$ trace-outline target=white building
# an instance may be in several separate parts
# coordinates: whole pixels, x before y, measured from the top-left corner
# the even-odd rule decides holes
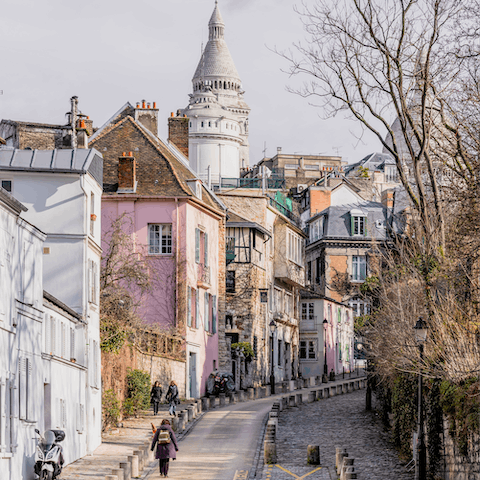
[[[43,388],[41,346],[43,313],[42,268],[42,246],[46,236],[20,216],[27,208],[0,187],[0,473],[2,480],[34,479],[33,458],[35,446],[35,428],[40,428],[43,421]]]
[[[103,166],[102,156],[95,149],[59,150],[0,150],[0,181],[28,210],[23,216],[47,234],[43,249],[43,284],[46,291],[74,312],[61,314],[69,320],[62,319],[66,329],[76,325],[75,345],[84,346],[86,360],[83,366],[88,368],[88,374],[75,371],[76,380],[84,382],[79,388],[86,397],[76,397],[75,405],[66,405],[66,416],[72,416],[81,410],[83,404],[85,419],[85,452],[77,451],[75,455],[92,452],[101,442],[101,407],[99,313],[99,277],[101,256],[100,239],[100,218]],[[51,373],[51,389],[46,388],[37,399],[56,410],[61,400],[66,402],[66,396],[55,397],[55,384],[64,384],[65,390],[73,378],[66,379],[64,370],[54,367],[60,360],[72,363],[73,356],[62,359],[57,350],[48,351],[43,343],[44,358]],[[66,422],[66,438],[76,435],[71,424]],[[39,332],[37,355],[41,350],[40,342],[43,335]],[[63,343],[62,333],[54,332],[58,341]],[[58,423],[54,417],[46,426]],[[39,310],[43,309],[41,296]],[[77,321],[83,325],[77,330]],[[78,314],[79,318],[72,317],[72,313]]]
[[[248,119],[250,109],[243,99],[243,91],[240,78],[224,38],[225,26],[216,1],[215,8],[209,22],[209,39],[203,52],[192,81],[193,89],[189,104],[183,112],[189,119],[189,159],[192,167],[200,179],[206,180],[208,175],[207,171],[210,166],[211,181],[217,185],[221,178],[240,178],[240,168],[247,168],[249,164]]]

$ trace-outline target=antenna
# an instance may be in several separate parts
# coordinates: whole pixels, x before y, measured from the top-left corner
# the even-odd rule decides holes
[[[264,141],[264,148],[262,152],[263,152],[263,158],[266,158],[266,152],[267,150],[266,141]]]

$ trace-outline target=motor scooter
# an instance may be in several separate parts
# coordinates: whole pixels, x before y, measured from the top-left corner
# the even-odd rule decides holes
[[[42,436],[39,430],[35,428],[35,433],[39,435],[40,439],[36,448],[35,457],[35,464],[34,468],[35,474],[39,476],[39,480],[53,480],[59,476],[62,470],[64,462],[63,449],[59,443],[63,441],[65,437],[65,432],[61,430],[47,430]]]

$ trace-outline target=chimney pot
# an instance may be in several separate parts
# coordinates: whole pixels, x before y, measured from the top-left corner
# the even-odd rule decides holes
[[[122,157],[126,157],[126,152],[123,152],[122,155]]]
[[[186,118],[187,116],[188,115],[184,114],[183,117]]]
[[[151,107],[151,105],[149,101],[147,104],[147,108],[150,109]]]
[[[130,151],[129,150],[128,156],[131,157],[133,156],[133,153]]]
[[[155,110],[156,106],[156,102],[153,102],[153,107]]]
[[[171,117],[174,117],[174,112],[171,112]]]
[[[137,102],[136,104],[136,108],[140,108],[140,102]]]
[[[145,100],[142,100],[142,108],[145,109],[146,104]]]

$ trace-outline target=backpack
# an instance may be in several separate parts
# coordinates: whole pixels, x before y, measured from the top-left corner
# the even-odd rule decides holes
[[[161,445],[169,444],[171,440],[170,438],[170,434],[168,430],[162,430],[159,435],[158,440],[158,444]]]

